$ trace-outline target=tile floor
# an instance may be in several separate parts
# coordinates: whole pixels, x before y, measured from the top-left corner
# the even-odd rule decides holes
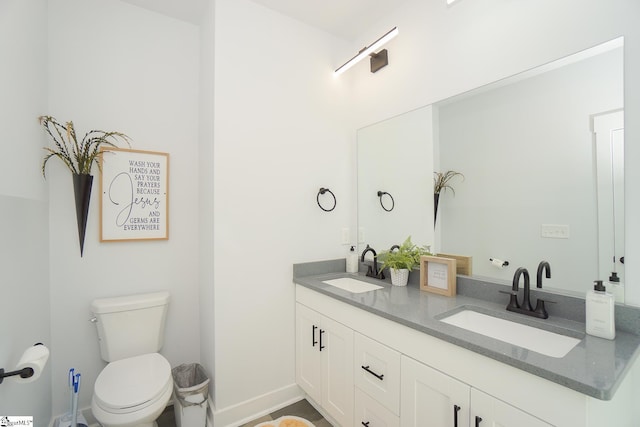
[[[308,401],[303,399],[279,410],[254,420],[241,426],[242,427],[253,427],[260,423],[273,420],[285,415],[291,415],[301,417],[306,419],[313,423],[315,427],[332,427],[332,425],[326,420],[321,415]],[[173,406],[169,406],[157,420],[158,427],[175,427],[175,419],[173,410]]]
[[[156,421],[159,427],[176,427],[174,412],[174,405],[167,406],[167,407]]]
[[[274,420],[286,415],[298,416],[311,422],[316,427],[332,427],[332,425],[326,420],[321,415],[308,401],[304,399],[265,416],[261,417],[243,425],[242,427],[253,427],[258,424],[264,422]]]

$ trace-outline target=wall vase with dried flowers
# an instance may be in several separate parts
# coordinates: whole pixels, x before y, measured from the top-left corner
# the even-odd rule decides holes
[[[450,190],[455,196],[455,191],[449,182],[455,177],[460,175],[464,181],[464,174],[454,171],[450,170],[445,172],[434,172],[434,227],[435,227],[440,196],[443,191]]]
[[[85,134],[82,140],[78,141],[73,122],[61,123],[51,116],[40,116],[39,122],[52,139],[55,146],[44,148],[47,152],[42,164],[42,174],[46,179],[45,168],[49,159],[56,157],[62,161],[72,173],[76,208],[76,213],[81,257],[83,252],[93,178],[90,171],[95,162],[100,169],[99,157],[103,146],[115,148],[119,147],[115,144],[120,140],[130,146],[129,137],[123,133],[112,131],[91,130]]]

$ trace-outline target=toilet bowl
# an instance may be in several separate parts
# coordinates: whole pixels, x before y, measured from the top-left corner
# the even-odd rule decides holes
[[[173,381],[169,362],[158,353],[163,346],[165,321],[169,300],[169,293],[165,291],[152,293],[97,299],[91,303],[91,309],[94,316],[92,320],[96,326],[101,356],[108,363],[96,380],[91,405],[93,414],[98,422],[104,427],[151,427],[165,408],[172,394]]]
[[[103,427],[131,427],[135,426],[148,427],[155,425],[155,421],[164,410],[172,394],[173,386],[170,364],[160,353],[150,353],[119,360],[109,363],[99,375],[95,383],[91,406],[93,414]]]

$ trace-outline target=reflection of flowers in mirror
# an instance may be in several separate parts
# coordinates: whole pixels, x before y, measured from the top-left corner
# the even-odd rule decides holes
[[[455,196],[455,191],[453,187],[450,183],[451,180],[457,176],[461,176],[464,181],[464,176],[462,173],[451,170],[444,172],[434,172],[434,194],[440,194],[442,191],[451,190]]]

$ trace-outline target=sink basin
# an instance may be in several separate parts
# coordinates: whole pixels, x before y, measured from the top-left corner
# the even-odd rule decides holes
[[[344,290],[349,292],[356,293],[362,293],[384,288],[381,286],[377,285],[366,282],[349,277],[341,278],[324,281],[321,282]]]
[[[440,319],[440,321],[505,342],[555,358],[562,358],[581,341],[580,339],[545,330],[486,314],[470,309],[464,309]]]

